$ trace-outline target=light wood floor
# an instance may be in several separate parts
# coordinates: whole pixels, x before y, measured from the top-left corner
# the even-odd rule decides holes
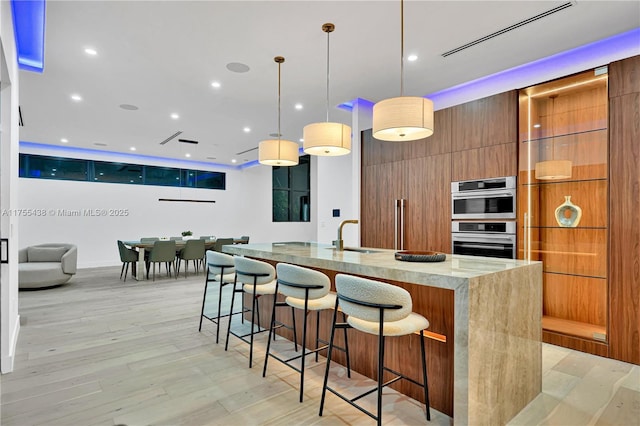
[[[197,331],[205,277],[157,278],[155,282],[119,281],[119,268],[81,269],[68,285],[47,290],[20,292],[20,313],[22,321],[14,372],[2,377],[1,425],[161,425],[336,424],[374,424],[373,420],[332,395],[328,395],[323,417],[317,416],[324,371],[324,359],[308,364],[304,403],[298,403],[299,374],[271,358],[266,378],[262,378],[266,333],[259,337],[254,348],[254,367],[248,368],[248,345],[231,336],[229,351],[224,352],[224,333],[219,344],[215,344],[215,324],[204,320],[202,333]],[[385,424],[425,424],[423,405],[389,389],[385,399]],[[336,366],[332,380],[340,381],[355,392],[369,383],[368,379],[346,380],[344,369]],[[432,424],[449,424],[449,417],[432,410]],[[279,351],[289,350],[290,343],[279,338],[275,348]],[[208,294],[217,301],[217,286]]]
[[[305,402],[298,403],[299,374],[271,359],[266,379],[262,377],[265,335],[258,338],[254,354],[254,368],[248,369],[248,345],[232,337],[229,350],[225,353],[223,336],[220,344],[215,344],[215,325],[205,320],[202,333],[197,332],[204,285],[202,275],[176,280],[162,277],[153,282],[120,281],[118,268],[81,269],[68,285],[40,291],[20,292],[20,314],[23,323],[18,344],[14,372],[0,377],[2,425],[210,425],[375,424],[371,419],[332,395],[328,395],[323,418],[318,416],[324,362],[311,363],[305,382]],[[543,345],[543,392],[510,423],[518,425],[556,424],[602,424],[637,425],[640,418],[640,367],[548,345]],[[423,405],[390,390],[385,393],[384,424],[425,424]],[[356,392],[370,383],[367,379],[346,380],[344,368],[336,367],[330,379]],[[432,409],[432,425],[449,425],[450,418]],[[289,350],[289,343],[279,338],[275,350]],[[217,300],[217,287],[209,294]]]

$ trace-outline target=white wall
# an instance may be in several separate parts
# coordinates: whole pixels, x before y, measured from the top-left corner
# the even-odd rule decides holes
[[[337,238],[337,230],[341,221],[347,219],[355,219],[360,220],[360,207],[361,131],[372,127],[372,112],[371,105],[368,101],[357,100],[352,111],[352,151],[349,155],[337,157],[318,157],[318,197],[318,227],[317,232],[318,242],[329,243]],[[343,238],[345,246],[360,246],[360,225],[348,224],[343,229]],[[332,209],[340,209],[340,217],[332,217]]]
[[[2,61],[0,80],[1,84],[0,95],[1,99],[0,108],[0,208],[9,212],[17,207],[18,143],[18,105],[19,91],[16,49],[13,29],[11,3],[3,0],[0,4],[0,38]],[[0,219],[0,237],[9,239],[9,264],[0,265],[0,369],[2,373],[12,372],[14,356],[20,325],[18,311],[18,275],[17,264],[18,234],[17,230],[19,218],[9,215],[2,215]]]
[[[163,237],[180,236],[182,231],[191,230],[195,236],[212,235],[219,237],[237,237],[249,234],[252,243],[282,241],[312,241],[316,239],[315,214],[311,216],[311,222],[272,223],[272,186],[271,167],[257,166],[241,170],[220,170],[226,172],[226,190],[214,190],[51,180],[19,178],[19,205],[21,209],[43,209],[47,212],[46,216],[23,217],[20,224],[20,247],[47,242],[66,242],[78,245],[78,267],[87,267],[116,265],[120,264],[116,240],[131,240],[152,236]],[[86,209],[127,210],[127,216],[87,216],[82,213]],[[200,199],[213,199],[217,203],[160,202],[157,198]],[[81,211],[80,216],[63,216],[57,210]],[[312,194],[316,179],[312,171]],[[122,157],[124,161],[135,162],[130,158]],[[102,159],[97,153],[93,159]],[[49,156],[61,153],[49,152]],[[312,198],[312,205],[318,204]]]

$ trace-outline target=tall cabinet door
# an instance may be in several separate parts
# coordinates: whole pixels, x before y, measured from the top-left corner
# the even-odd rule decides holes
[[[406,172],[401,161],[364,166],[362,170],[363,177],[361,218],[361,245],[365,247],[371,247],[395,249],[396,228],[397,223],[400,219],[399,212],[396,208],[396,201],[404,198]]]
[[[405,161],[406,169],[406,192],[404,231],[404,250],[428,250],[449,253],[451,249],[451,235],[450,231],[451,215],[450,186],[451,154],[447,153]]]
[[[607,77],[606,70],[593,70],[521,90],[520,94],[519,193],[519,257],[543,261],[543,341],[606,356],[608,352],[607,290],[608,286],[608,146],[608,116]]]

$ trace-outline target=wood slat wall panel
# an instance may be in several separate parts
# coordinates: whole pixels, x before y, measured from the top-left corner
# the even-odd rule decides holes
[[[610,67],[611,81],[611,96],[622,95],[610,98],[610,259],[610,282],[609,287],[610,309],[610,333],[611,357],[640,365],[640,211],[638,202],[640,196],[640,94],[640,56],[612,63]]]

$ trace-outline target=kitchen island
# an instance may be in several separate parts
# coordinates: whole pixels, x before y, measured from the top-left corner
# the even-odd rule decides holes
[[[412,293],[413,311],[426,317],[430,323],[426,341],[431,407],[453,417],[455,424],[505,424],[541,392],[541,359],[542,263],[517,260],[447,255],[445,262],[425,263],[396,261],[393,250],[336,251],[331,245],[303,242],[223,246],[223,252],[265,260],[271,263],[285,262],[324,271],[333,279],[336,273],[353,274],[399,285]],[[386,364],[419,377],[419,356],[415,351],[418,335],[388,340]],[[354,339],[349,335],[352,368],[370,377],[374,377],[375,354],[370,352],[374,337],[353,332]],[[419,389],[410,383],[393,387],[421,401]],[[328,333],[330,315],[321,322],[321,333]]]

